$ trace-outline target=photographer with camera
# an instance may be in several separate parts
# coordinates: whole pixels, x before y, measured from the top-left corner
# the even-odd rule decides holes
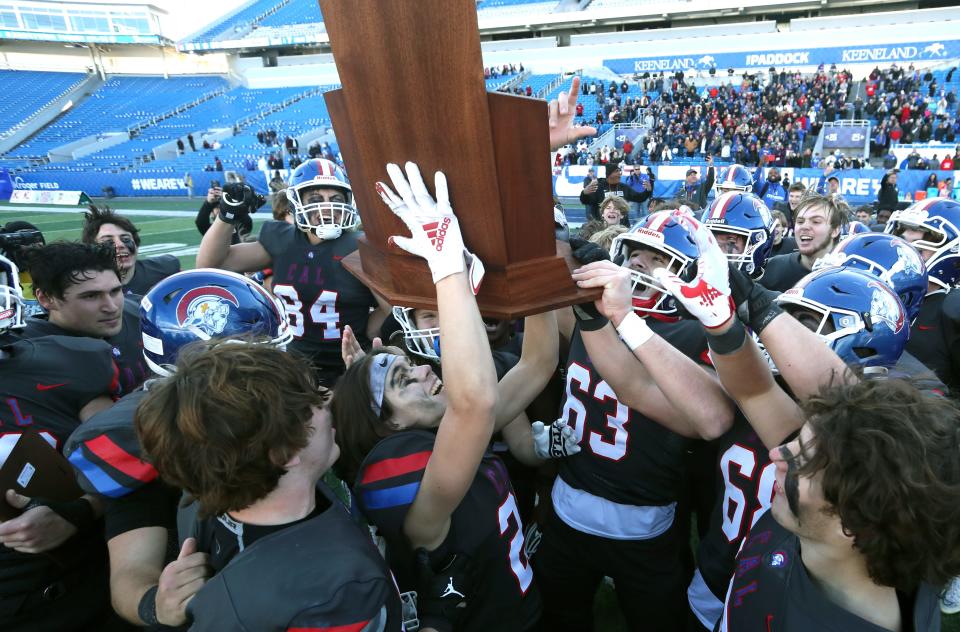
[[[22,308],[24,319],[44,311],[33,293],[33,285],[32,278],[26,267],[23,257],[23,248],[34,245],[42,245],[46,243],[42,232],[29,222],[14,220],[0,227],[0,256],[8,258],[19,268],[19,280],[22,293],[23,304]]]
[[[100,208],[90,204],[82,229],[81,241],[86,244],[106,244],[114,248],[124,293],[128,297],[139,301],[155,284],[169,276],[180,271],[180,260],[172,255],[160,255],[142,259],[137,256],[141,241],[138,230],[129,218],[114,213],[109,207]]]
[[[214,220],[222,211],[222,206],[229,206],[229,211],[237,218],[233,223],[233,234],[231,238],[231,244],[237,244],[248,240],[252,232],[253,224],[250,214],[255,212],[265,204],[266,198],[254,190],[252,186],[241,182],[231,182],[221,189],[219,181],[213,180],[203,204],[198,212],[195,223],[201,235],[205,235],[212,225]]]

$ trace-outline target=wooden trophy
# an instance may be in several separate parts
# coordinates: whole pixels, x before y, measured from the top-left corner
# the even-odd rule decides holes
[[[365,232],[357,251],[343,260],[345,267],[393,305],[435,309],[435,289],[425,261],[387,244],[390,235],[409,235],[407,228],[384,204],[374,190],[377,180],[390,184],[386,163],[416,162],[432,194],[434,171],[443,170],[448,180],[452,207],[459,220],[466,246],[480,257],[487,271],[477,301],[484,316],[511,319],[597,298],[600,292],[579,290],[570,277],[569,245],[555,240],[547,106],[543,100],[486,92],[482,74],[482,62],[475,0],[319,0],[343,88],[325,94]]]

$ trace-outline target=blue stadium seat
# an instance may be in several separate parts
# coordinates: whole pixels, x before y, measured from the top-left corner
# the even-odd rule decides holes
[[[0,70],[0,138],[6,136],[15,128],[32,115],[85,80],[87,75],[79,73],[53,72],[41,72],[10,70]]]

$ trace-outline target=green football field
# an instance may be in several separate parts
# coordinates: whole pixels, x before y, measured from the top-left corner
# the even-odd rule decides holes
[[[182,269],[194,268],[196,251],[202,238],[194,223],[197,211],[202,203],[201,197],[192,199],[119,199],[94,201],[98,204],[107,205],[117,212],[128,216],[140,230],[141,241],[140,256],[172,254],[180,259]],[[0,227],[12,220],[28,221],[42,231],[47,241],[80,239],[84,208],[19,205],[0,203]],[[253,215],[255,235],[262,222],[271,218],[269,207],[264,207]]]
[[[179,257],[182,269],[194,268],[196,253],[201,237],[194,223],[196,212],[202,203],[202,199],[139,199],[94,200],[97,204],[105,203],[119,213],[128,215],[141,232],[141,256],[160,254],[173,254]],[[32,223],[43,232],[47,241],[80,239],[83,208],[0,204],[0,226],[12,220],[22,220]],[[594,606],[596,629],[603,632],[619,632],[626,629],[618,610],[616,598],[609,586],[603,585],[599,591]],[[960,614],[942,618],[944,632],[960,632]],[[254,234],[258,233],[261,222],[271,218],[269,207],[263,207],[254,216]]]

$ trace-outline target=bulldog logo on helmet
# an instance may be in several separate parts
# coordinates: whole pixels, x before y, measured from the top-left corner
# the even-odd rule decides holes
[[[882,283],[873,281],[867,284],[874,289],[871,299],[870,316],[874,323],[883,322],[887,324],[894,333],[899,333],[904,326],[905,320],[904,312],[899,306],[897,297]]]
[[[196,328],[209,336],[216,336],[222,334],[229,320],[231,304],[235,307],[239,308],[240,303],[234,294],[224,288],[215,286],[204,286],[187,291],[179,300],[176,311],[177,319],[180,326]]]

